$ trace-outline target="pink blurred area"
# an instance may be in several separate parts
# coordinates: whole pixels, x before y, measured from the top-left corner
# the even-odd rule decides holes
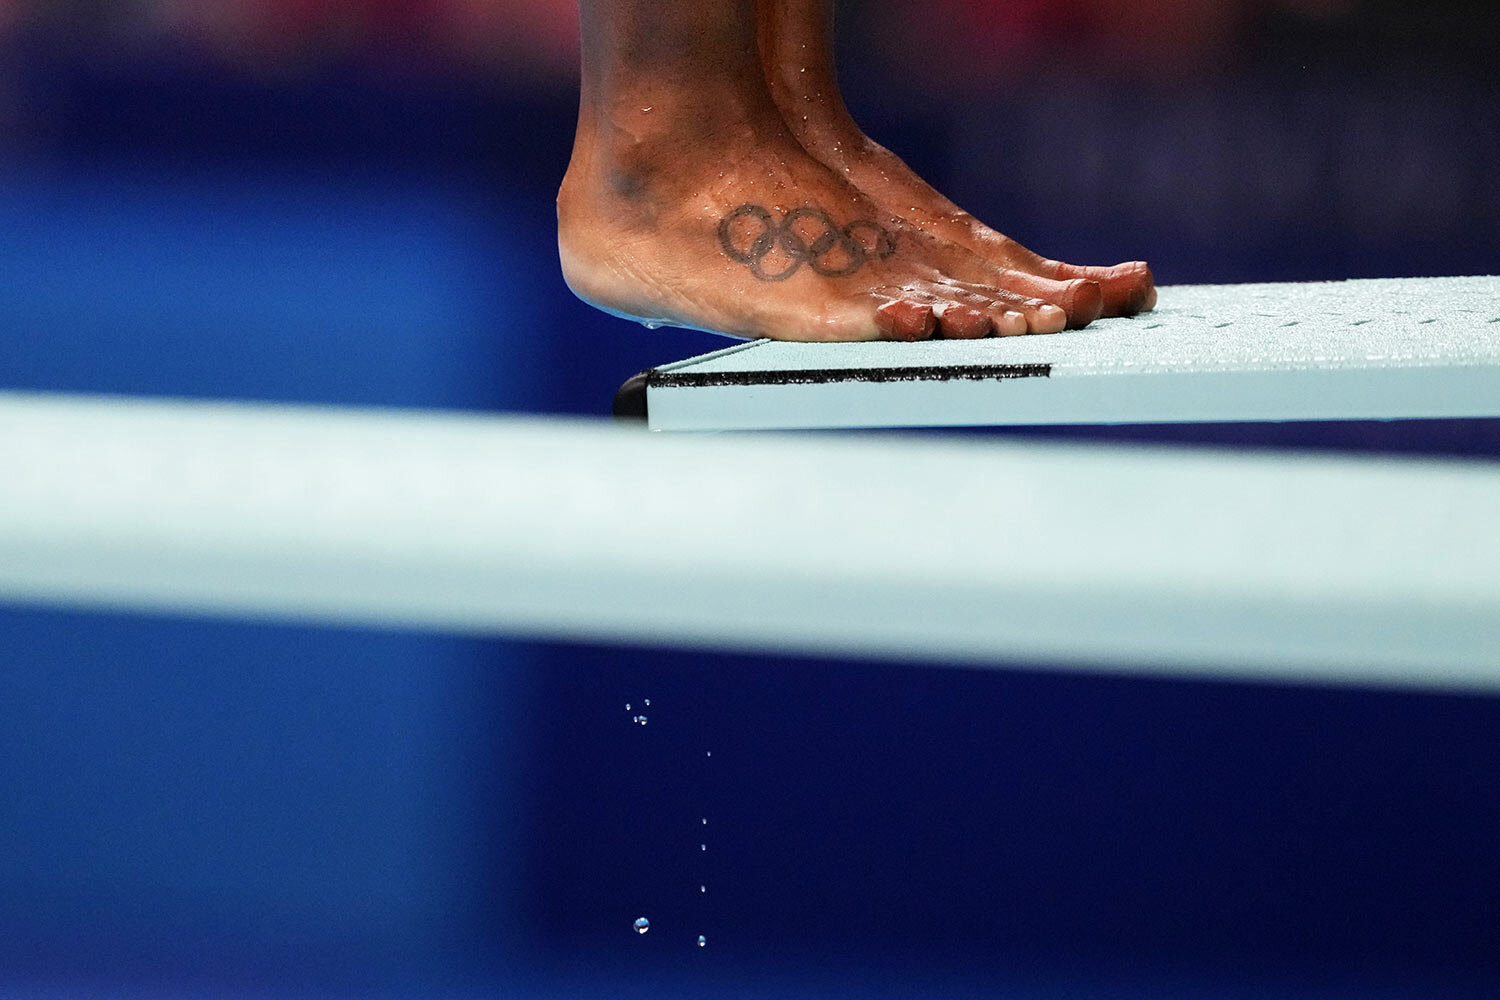
[[[917,76],[933,78],[935,70],[960,87],[1016,76],[1033,76],[1065,64],[1080,65],[1118,77],[1171,79],[1225,68],[1257,19],[1269,13],[1288,12],[1314,19],[1336,18],[1353,12],[1361,0],[926,0],[889,3],[878,32],[894,56],[900,40],[923,39],[923,48],[940,54],[941,58],[917,60]]]
[[[102,30],[137,43],[170,45],[252,71],[273,71],[357,59],[392,60],[425,71],[488,74],[531,81],[565,81],[575,74],[578,55],[578,0],[0,0],[0,32],[35,23],[84,35]],[[1347,15],[1361,0],[863,0],[840,6],[845,23],[860,25],[861,46],[917,82],[983,86],[1008,77],[1036,74],[1063,62],[1085,60],[1092,69],[1133,78],[1169,78],[1223,67],[1258,15],[1287,9],[1313,18]]]

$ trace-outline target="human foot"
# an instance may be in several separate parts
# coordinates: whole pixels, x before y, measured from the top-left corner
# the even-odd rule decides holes
[[[611,110],[608,128],[584,122],[558,200],[560,253],[566,280],[578,296],[605,310],[653,324],[693,327],[737,336],[800,340],[918,339],[1056,332],[1069,322],[1067,311],[1031,292],[1072,305],[1083,321],[1098,315],[1099,291],[1092,281],[1049,282],[1028,274],[1000,272],[880,211],[870,200],[809,156],[786,131],[772,108],[770,118],[703,135],[693,116],[636,103]]]
[[[1087,280],[1098,284],[1101,291],[1100,309],[1092,316],[1129,316],[1153,309],[1157,299],[1153,273],[1144,261],[1127,262],[1110,267],[1075,265],[1045,258],[980,221],[928,184],[893,153],[862,134],[843,136],[826,123],[822,128],[809,126],[793,130],[806,149],[815,157],[843,176],[880,206],[899,206],[899,216],[907,225],[964,249],[987,264],[1056,282]],[[954,268],[955,275],[966,273]]]
[[[758,0],[759,43],[763,69],[772,95],[795,139],[815,158],[909,226],[965,250],[992,267],[1022,272],[1043,280],[1061,282],[1085,280],[1099,283],[1103,316],[1132,315],[1155,307],[1156,295],[1152,273],[1144,262],[1131,262],[1108,267],[1080,266],[1047,259],[978,221],[923,180],[898,157],[866,136],[848,113],[837,84],[832,55],[832,10],[829,0]]]

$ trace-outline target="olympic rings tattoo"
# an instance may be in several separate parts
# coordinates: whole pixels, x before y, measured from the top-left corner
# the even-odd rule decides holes
[[[825,210],[814,207],[800,207],[787,212],[778,225],[771,212],[760,205],[744,204],[722,219],[718,230],[721,247],[730,258],[747,266],[755,277],[764,281],[780,281],[788,279],[806,264],[815,272],[826,277],[841,277],[854,274],[870,259],[887,259],[897,251],[895,237],[885,228],[870,220],[854,220],[840,229]],[[747,246],[736,245],[734,226],[740,219],[750,219],[759,224],[760,231]],[[796,230],[796,224],[804,219],[815,221],[822,230],[811,243]],[[789,260],[781,270],[767,271],[764,259],[777,249]],[[829,262],[835,251],[841,251],[844,260],[841,264]],[[869,248],[858,236],[862,232],[872,238]]]

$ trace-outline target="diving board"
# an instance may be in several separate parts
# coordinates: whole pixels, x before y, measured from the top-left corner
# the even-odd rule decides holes
[[[1084,329],[1050,335],[911,343],[805,344],[759,340],[649,370],[627,382],[616,399],[616,413],[645,417],[653,430],[718,430],[1500,417],[1500,277],[1353,280],[1337,282],[1165,287],[1156,310],[1136,317],[1101,320]]]
[[[496,416],[0,393],[0,603],[273,620],[999,666],[1015,663],[1155,676],[1322,683],[1500,693],[1500,465],[901,437],[649,435],[611,423]]]

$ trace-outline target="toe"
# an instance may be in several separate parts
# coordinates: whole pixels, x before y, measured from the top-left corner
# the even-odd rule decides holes
[[[1044,302],[1035,301],[1028,316],[1028,324],[1031,333],[1055,333],[1060,332],[1068,326],[1068,314],[1059,306]]]
[[[1141,260],[1108,267],[1081,266],[1066,264],[1058,265],[1057,274],[1059,278],[1070,278],[1096,281],[1101,286],[1102,300],[1101,315],[1108,317],[1131,316],[1150,308],[1149,303],[1154,302],[1154,278],[1148,265]]]
[[[983,297],[970,292],[967,301],[984,309],[993,318],[1008,312],[1018,314],[1024,319],[1025,329],[1016,330],[1012,319],[995,319],[993,324],[996,333],[1000,335],[1011,335],[1021,333],[1057,333],[1068,326],[1068,313],[1061,307],[1041,298],[1034,298],[1003,289],[991,289]],[[963,298],[963,292],[951,293]]]
[[[1051,278],[1014,270],[997,272],[991,291],[1002,291],[1058,307],[1066,314],[1064,322],[1065,327],[1082,328],[1097,320],[1104,310],[1102,283],[1090,275],[1076,274]],[[1052,332],[1050,319],[1043,322],[1044,330],[1035,332]],[[1036,319],[1033,311],[1027,310],[1029,319]],[[1074,268],[1079,271],[1088,269]]]
[[[946,303],[938,307],[938,328],[941,336],[947,339],[976,339],[986,337],[991,333],[991,319],[985,311],[974,306],[955,303]]]
[[[897,298],[886,302],[876,309],[876,324],[882,339],[904,341],[926,340],[932,336],[937,327],[937,317],[932,304],[908,298]]]
[[[1153,274],[1148,264],[1142,260],[1115,266],[1112,270],[1115,277],[1118,315],[1130,316],[1150,309],[1154,306],[1156,297]]]
[[[991,311],[991,323],[997,336],[1010,336],[1023,335],[1028,332],[1028,324],[1026,316],[1022,313],[1013,309],[998,307]]]
[[[1103,307],[1102,287],[1099,282],[1085,279],[1077,279],[1067,283],[1068,297],[1061,303],[1067,315],[1067,327],[1071,329],[1081,329],[1100,317]]]
[[[1067,312],[1059,306],[1037,298],[1030,298],[1002,291],[995,293],[994,302],[997,307],[1020,314],[1024,319],[1026,328],[1016,333],[1056,333],[1065,329],[1068,324]],[[997,324],[997,332],[1001,329]]]

